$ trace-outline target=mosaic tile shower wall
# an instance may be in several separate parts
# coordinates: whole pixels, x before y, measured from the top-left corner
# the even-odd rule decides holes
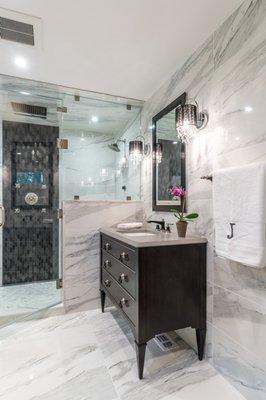
[[[58,150],[56,146],[56,140],[58,136],[58,127],[3,121],[3,204],[5,208],[5,223],[3,231],[3,284],[13,284],[56,279],[58,275],[58,222],[56,212],[58,205]]]

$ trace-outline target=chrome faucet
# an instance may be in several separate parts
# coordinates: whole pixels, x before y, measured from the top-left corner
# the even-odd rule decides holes
[[[166,232],[170,233],[171,231],[170,225],[174,225],[170,223],[166,223],[164,219],[160,220],[162,221],[152,220],[148,220],[147,223],[155,223],[156,225],[156,226],[155,230],[158,231]]]

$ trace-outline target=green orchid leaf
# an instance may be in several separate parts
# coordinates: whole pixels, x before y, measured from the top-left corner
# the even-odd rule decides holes
[[[197,213],[192,213],[185,216],[185,218],[189,220],[193,219],[198,218],[199,214]]]

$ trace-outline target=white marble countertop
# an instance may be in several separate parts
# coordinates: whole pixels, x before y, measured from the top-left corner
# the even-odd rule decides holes
[[[185,238],[181,238],[175,233],[169,233],[150,231],[146,230],[142,230],[131,232],[120,232],[115,228],[101,228],[100,232],[113,238],[121,241],[131,246],[139,248],[142,247],[167,246],[172,245],[181,245],[202,243],[206,243],[207,239],[203,237],[198,237],[188,236]]]

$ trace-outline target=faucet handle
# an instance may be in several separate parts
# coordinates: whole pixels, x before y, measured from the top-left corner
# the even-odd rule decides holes
[[[172,223],[167,223],[166,226],[166,232],[172,233],[171,232],[171,228],[169,227],[175,224]]]

